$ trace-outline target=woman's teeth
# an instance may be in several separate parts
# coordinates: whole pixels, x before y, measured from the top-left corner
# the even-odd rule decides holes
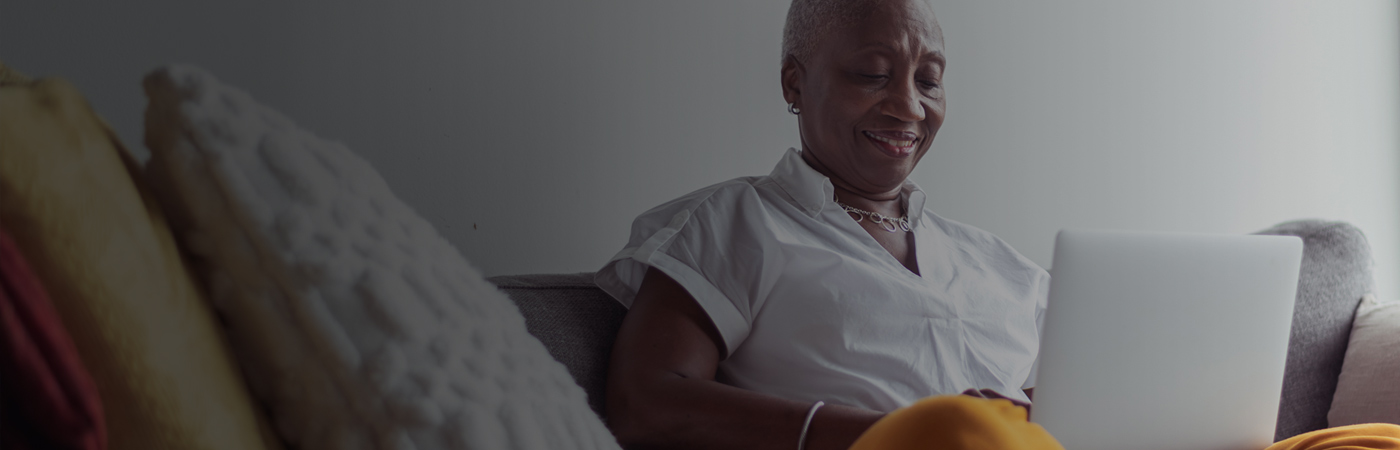
[[[891,145],[897,147],[907,147],[912,146],[915,141],[913,140],[899,140],[891,139],[866,132],[865,134],[870,137],[874,139]]]

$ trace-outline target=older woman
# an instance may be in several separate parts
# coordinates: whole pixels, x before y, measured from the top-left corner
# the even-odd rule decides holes
[[[707,187],[647,211],[635,220],[628,245],[597,274],[597,284],[630,308],[614,346],[608,386],[610,428],[629,447],[736,449],[843,449],[935,445],[941,448],[1059,448],[1052,437],[1025,419],[1032,378],[1049,275],[988,232],[938,216],[924,207],[925,194],[907,178],[927,152],[945,116],[943,75],[946,63],[941,32],[930,6],[923,0],[793,0],[784,34],[781,84],[789,112],[798,116],[802,150],[790,149],[768,176],[739,178]]]

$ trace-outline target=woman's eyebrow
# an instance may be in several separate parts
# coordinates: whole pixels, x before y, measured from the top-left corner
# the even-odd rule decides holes
[[[938,64],[940,68],[946,66],[946,60],[941,50],[932,50],[925,53],[922,57],[924,59],[928,59]]]
[[[898,49],[886,42],[870,42],[857,48],[857,53],[866,53],[872,51],[878,51],[890,53],[899,53]],[[942,51],[938,49],[932,49],[921,55],[919,59],[931,60],[941,67],[946,66],[946,59]]]

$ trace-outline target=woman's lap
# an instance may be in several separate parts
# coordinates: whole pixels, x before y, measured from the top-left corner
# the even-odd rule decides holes
[[[853,444],[850,450],[908,450],[928,448],[955,450],[977,450],[988,449],[1011,450],[1064,450],[1040,425],[1028,422],[1026,410],[1006,400],[993,400],[964,396],[940,396],[926,398],[912,405],[892,412],[874,425]]]
[[[931,448],[955,450],[1063,450],[1056,440],[1037,424],[1028,422],[1026,411],[1006,400],[993,400],[962,396],[940,396],[927,398],[907,407],[894,411],[873,426],[853,444],[850,450],[909,450]],[[1400,450],[1400,426],[1389,424],[1365,424],[1326,429],[1300,435],[1271,445],[1266,450]]]
[[[1267,450],[1360,450],[1364,449],[1383,450],[1400,450],[1400,426],[1392,424],[1361,424],[1320,430],[1295,436],[1270,446]]]

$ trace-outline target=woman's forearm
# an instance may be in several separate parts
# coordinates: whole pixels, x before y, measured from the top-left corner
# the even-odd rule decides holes
[[[637,374],[630,387],[615,386],[621,395],[610,396],[610,402],[623,402],[618,405],[609,405],[609,411],[617,412],[609,420],[609,425],[626,449],[662,448],[675,449],[758,449],[796,450],[804,421],[812,405],[748,391],[705,379],[689,378],[673,373]],[[878,412],[847,406],[829,404],[819,409],[809,428],[805,450],[844,450],[884,414]]]

